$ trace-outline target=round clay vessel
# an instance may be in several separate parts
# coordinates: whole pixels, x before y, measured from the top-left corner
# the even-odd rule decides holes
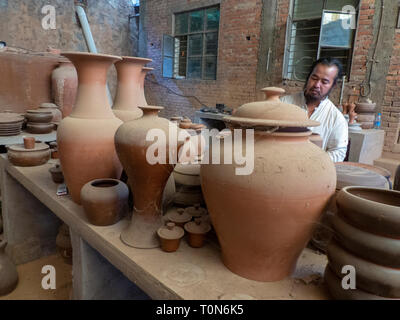
[[[71,264],[72,264],[72,247],[70,235],[69,231],[69,227],[64,222],[60,227],[58,233],[56,237],[56,245],[58,250],[60,254],[63,258],[66,263]]]
[[[124,123],[117,131],[115,137],[115,143],[118,155],[128,176],[128,180],[134,197],[134,210],[131,223],[128,228],[121,233],[121,240],[128,245],[139,248],[151,248],[160,246],[156,234],[157,230],[162,225],[161,216],[161,201],[164,188],[176,162],[179,149],[183,144],[183,142],[176,143],[176,138],[172,137],[169,136],[169,130],[176,132],[178,130],[177,136],[179,136],[179,130],[176,125],[164,118],[158,117],[158,113],[163,107],[147,106],[141,108],[144,114],[142,118]],[[156,152],[153,141],[145,140],[150,129],[159,129],[156,131],[165,134],[166,142],[166,151],[164,154],[165,158],[160,161],[156,159],[150,163],[147,158],[147,152],[154,156]],[[170,158],[170,154],[169,150],[174,158]]]
[[[42,103],[39,109],[40,110],[49,111],[51,112],[53,116],[51,120],[51,122],[55,122],[57,123],[61,121],[62,119],[62,113],[58,106],[56,104],[50,103]]]
[[[70,115],[62,120],[58,127],[57,140],[60,162],[62,166],[66,184],[73,201],[80,205],[80,192],[84,184],[95,179],[106,178],[117,179],[121,177],[122,167],[115,150],[114,138],[115,132],[123,122],[114,116],[109,104],[106,89],[107,71],[114,62],[121,60],[118,56],[86,53],[62,53],[73,62],[78,72],[79,84],[75,107]]]
[[[200,164],[186,164],[178,163],[175,167],[173,173],[175,181],[178,185],[191,186],[199,186],[201,185],[200,176]]]
[[[369,100],[365,102],[356,102],[355,105],[356,105],[355,110],[358,113],[374,113],[376,108],[376,103],[371,103],[373,102]]]
[[[185,118],[181,120],[179,124],[179,127],[183,129],[190,129],[190,128],[192,125],[193,124],[191,120],[186,118]]]
[[[248,103],[237,109],[234,116],[223,118],[231,127],[242,129],[247,128],[254,129],[254,155],[249,154],[249,170],[238,174],[237,169],[243,169],[243,164],[227,164],[221,159],[220,164],[202,164],[201,169],[201,180],[203,193],[211,220],[221,246],[223,263],[233,272],[245,278],[261,281],[276,281],[284,279],[294,271],[297,260],[310,238],[323,210],[328,203],[336,188],[336,174],[334,164],[326,153],[308,140],[311,132],[306,128],[320,124],[309,119],[302,109],[294,105],[282,103],[276,90],[271,90],[267,101]],[[220,154],[224,154],[224,146],[233,151],[232,140],[226,137],[221,139]],[[246,146],[246,135],[243,135],[241,143]],[[254,169],[251,171],[251,164],[254,159]]]
[[[143,116],[143,111],[137,106],[144,106],[148,104],[143,99],[144,96],[143,87],[144,76],[142,80],[142,69],[145,64],[153,61],[150,59],[134,57],[122,57],[122,60],[115,63],[118,79],[117,90],[113,107],[113,111],[116,116],[124,122],[137,119]]]
[[[342,268],[347,265],[350,265],[354,267],[356,271],[356,284],[358,288],[378,296],[393,298],[400,298],[400,269],[391,268],[376,264],[366,260],[362,259],[339,246],[335,241],[331,241],[328,246],[327,250],[327,254],[330,266],[337,276],[339,277],[343,276],[342,272]]]
[[[211,228],[210,224],[205,222],[202,219],[198,218],[194,219],[196,220],[186,223],[184,226],[185,231],[188,233],[188,242],[191,247],[195,248],[199,248],[203,246],[204,244],[205,239],[206,235],[211,229]]]
[[[197,203],[192,206],[186,208],[185,211],[188,215],[190,215],[195,218],[198,218],[207,215],[207,210],[203,207],[201,207],[200,203]]]
[[[369,122],[373,122],[375,119],[375,113],[366,113],[364,114],[358,114],[356,120],[357,118],[357,122],[362,122],[360,123]]]
[[[176,251],[179,247],[180,241],[184,234],[184,231],[181,227],[177,226],[172,222],[168,222],[165,226],[159,228],[157,232],[159,238],[161,243],[161,247],[163,251],[168,252],[172,252]]]
[[[12,292],[16,287],[18,283],[18,275],[17,270],[14,264],[9,257],[5,253],[6,242],[1,240],[0,245],[0,296],[6,295]]]
[[[36,110],[27,110],[25,116],[29,124],[30,123],[48,123],[52,121],[53,115],[51,111],[50,111],[38,109]]]
[[[50,123],[42,123],[28,122],[26,126],[26,131],[33,134],[44,134],[52,132],[54,128],[54,124]]]
[[[94,225],[105,226],[114,224],[120,220],[128,211],[128,202],[129,190],[126,184],[119,180],[115,179],[96,179],[85,184],[81,191],[81,199],[83,207],[90,223]]]
[[[49,171],[51,175],[53,182],[59,184],[64,182],[64,177],[62,171],[62,170],[59,164],[54,165],[56,166],[50,168]]]
[[[52,83],[52,95],[56,105],[59,106],[62,113],[62,117],[64,118],[70,115],[74,106],[77,95],[78,87],[78,77],[77,72],[73,64],[69,60],[64,58],[65,59],[60,60],[60,64],[57,68],[53,70],[51,79]]]
[[[185,210],[186,209],[173,207],[169,209],[165,215],[165,218],[174,223],[175,223],[175,225],[182,227],[188,222],[192,219],[192,216],[186,212],[185,211]]]
[[[13,145],[8,147],[8,153],[7,151],[8,158],[11,163],[16,166],[28,167],[29,166],[36,166],[45,164],[50,158],[50,149],[48,145],[44,143],[36,143],[34,149],[26,149],[23,144]]]
[[[346,187],[341,190],[337,196],[336,201],[339,213],[343,217],[352,225],[362,230],[378,235],[400,239],[400,192],[376,188],[360,187],[354,186],[352,187]]]
[[[141,106],[147,106],[148,104],[145,97],[144,84],[145,78],[148,72],[150,72],[154,70],[154,68],[147,67],[143,67],[140,75],[139,82],[140,86],[139,87],[139,100],[138,105]]]

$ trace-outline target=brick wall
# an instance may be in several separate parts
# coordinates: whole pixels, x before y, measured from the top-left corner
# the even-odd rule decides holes
[[[161,115],[168,116],[181,115],[193,118],[194,111],[200,108],[202,103],[208,106],[213,106],[217,103],[223,103],[230,107],[237,107],[244,103],[254,100],[255,95],[257,64],[261,20],[262,0],[223,0],[219,1],[201,0],[145,0],[146,10],[144,25],[147,33],[147,57],[154,59],[150,65],[156,68],[146,79],[146,96],[149,104],[160,105],[166,107]],[[172,34],[172,17],[174,13],[205,7],[220,2],[220,17],[218,51],[217,80],[179,80],[163,78],[161,69],[162,61],[162,34]],[[201,102],[195,98],[182,96],[196,96]]]

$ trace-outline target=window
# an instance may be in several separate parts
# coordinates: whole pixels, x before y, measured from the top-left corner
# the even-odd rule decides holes
[[[174,36],[163,35],[163,76],[180,79],[196,79],[215,80],[217,68],[218,34],[219,24],[219,6],[199,9],[188,12],[177,13],[174,17]]]
[[[344,73],[348,78],[350,71],[355,30],[356,12],[348,10],[346,6],[352,6],[356,11],[360,0],[292,0],[289,15],[287,22],[286,37],[286,44],[284,61],[283,76],[286,79],[305,81],[313,62],[321,57],[330,56],[338,59],[343,65]]]

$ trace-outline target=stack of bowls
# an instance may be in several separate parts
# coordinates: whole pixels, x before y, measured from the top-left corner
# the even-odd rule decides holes
[[[19,135],[25,118],[16,113],[7,112],[3,112],[1,113],[0,114],[0,136],[6,136]]]
[[[357,122],[361,124],[361,128],[364,129],[372,129],[374,126],[375,115],[376,103],[371,103],[373,102],[369,99],[365,99],[367,100],[363,102],[357,102],[356,104],[356,108],[355,110],[357,114]]]
[[[47,110],[36,109],[34,110],[27,110],[25,117],[27,119],[26,130],[27,132],[35,134],[44,134],[52,132],[54,128],[54,124],[52,122],[53,116],[52,112]]]

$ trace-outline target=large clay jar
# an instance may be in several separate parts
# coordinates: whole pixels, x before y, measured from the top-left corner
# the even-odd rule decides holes
[[[3,240],[0,244],[0,296],[6,295],[13,291],[16,287],[18,283],[18,275],[16,267],[4,251],[7,243]]]
[[[236,110],[235,116],[224,117],[224,121],[228,122],[231,128],[254,129],[254,152],[246,150],[246,133],[239,142],[241,143],[240,152],[248,157],[248,163],[254,162],[254,170],[240,174],[235,170],[244,166],[237,164],[232,152],[233,164],[225,164],[222,158],[220,164],[202,164],[201,169],[201,183],[208,210],[222,249],[222,261],[232,272],[249,279],[261,281],[278,281],[290,275],[294,270],[299,256],[309,240],[318,219],[335,191],[336,179],[335,167],[328,155],[308,139],[312,132],[305,127],[316,126],[320,123],[308,119],[302,109],[294,105],[282,103],[279,99],[280,91],[273,88],[268,91],[269,100],[245,104]],[[220,151],[221,156],[225,147],[232,151],[232,140],[229,134],[221,138]],[[214,148],[210,147],[209,152]]]
[[[78,79],[77,72],[74,66],[71,62],[66,59],[60,60],[60,65],[55,69],[53,70],[51,79],[52,83],[52,95],[56,105],[59,107],[62,112],[62,118],[67,117],[72,111],[76,99],[78,87]]]
[[[143,67],[140,75],[139,82],[139,100],[138,105],[141,106],[147,106],[148,104],[146,98],[145,99],[144,84],[145,78],[148,72],[149,72],[155,69],[153,68],[147,67]]]
[[[67,52],[63,54],[73,62],[77,70],[79,81],[78,94],[75,107],[70,115],[62,120],[58,127],[57,142],[60,160],[66,184],[73,201],[80,204],[80,192],[83,185],[92,180],[102,178],[112,178],[117,179],[121,177],[122,167],[115,150],[114,137],[116,131],[123,122],[114,116],[109,104],[106,91],[106,82],[107,72],[110,66],[121,58],[114,56],[98,54]]]
[[[149,106],[141,108],[144,114],[142,118],[124,123],[117,131],[115,137],[115,143],[117,152],[125,171],[128,176],[128,182],[131,188],[134,199],[134,211],[132,216],[132,220],[128,228],[121,233],[121,240],[128,245],[139,248],[152,248],[160,246],[156,235],[157,231],[162,225],[161,214],[161,201],[164,188],[175,165],[169,156],[169,152],[171,144],[169,130],[172,129],[179,132],[177,126],[165,118],[158,117],[158,112],[163,109],[162,107]],[[164,133],[166,138],[166,142],[165,163],[150,163],[147,158],[148,148],[154,145],[154,141],[145,139],[150,129],[157,129]],[[181,144],[177,144],[178,151]],[[150,152],[153,154],[157,152]]]
[[[143,87],[140,82],[142,81],[142,69],[145,64],[152,61],[151,59],[134,57],[122,57],[121,61],[115,63],[115,68],[116,66],[118,80],[117,91],[113,107],[113,111],[116,116],[124,122],[140,118],[143,114],[142,110],[137,107],[139,106],[144,106],[148,103],[143,104],[142,99],[142,95]]]

